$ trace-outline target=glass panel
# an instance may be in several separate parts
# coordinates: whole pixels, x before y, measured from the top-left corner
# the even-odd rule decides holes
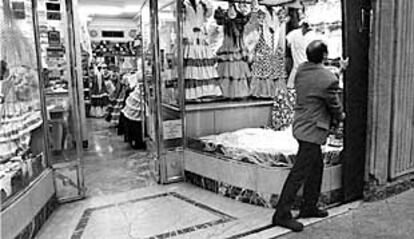
[[[1,49],[0,58],[1,62],[0,77],[0,192],[1,196],[0,200],[2,209],[8,205],[47,168],[46,160],[46,154],[44,142],[44,121],[41,110],[42,103],[39,85],[39,73],[35,41],[35,31],[32,12],[32,2],[27,0],[12,3],[8,0],[0,0],[0,39]]]
[[[147,106],[147,130],[150,141],[154,143],[153,151],[157,160],[156,164],[160,173],[160,181],[164,183],[182,178],[182,159],[183,133],[182,114],[179,93],[179,67],[178,56],[179,52],[178,37],[178,27],[176,5],[178,1],[170,0],[157,1],[146,1],[141,11],[142,15],[143,52],[145,89],[145,98]],[[157,26],[155,19],[158,17]]]
[[[162,124],[160,129],[163,141],[164,167],[165,181],[178,180],[182,178],[183,166],[183,131],[182,108],[184,107],[179,96],[181,95],[180,85],[181,81],[179,81],[181,68],[179,60],[180,47],[179,46],[179,39],[177,1],[171,0],[169,1],[159,1],[158,6],[158,17],[159,47],[160,77],[162,104]]]
[[[45,0],[38,1],[39,17],[40,40],[42,53],[43,71],[45,77],[44,88],[47,109],[49,116],[48,122],[49,130],[49,150],[51,154],[51,163],[55,169],[57,193],[58,198],[65,199],[79,196],[82,190],[79,175],[80,166],[79,162],[82,145],[79,126],[80,122],[80,117],[78,101],[80,92],[82,88],[76,88],[78,76],[71,69],[75,67],[74,63],[76,58],[76,53],[74,44],[71,40],[74,35],[73,32],[69,33],[72,29],[72,23],[73,19],[68,10],[71,6],[66,6],[66,1],[60,1],[55,3],[56,6],[48,9]]]
[[[149,157],[153,160],[151,163],[151,168],[154,169],[156,182],[160,182],[159,171],[159,150],[158,131],[156,127],[157,114],[156,93],[155,89],[156,87],[156,83],[153,70],[153,52],[152,29],[150,5],[150,1],[146,0],[142,7],[140,17],[142,45],[141,50],[141,57],[138,58],[138,67],[141,67],[141,70],[143,82],[142,93],[143,99],[142,101],[145,112],[144,122],[145,134],[150,153]]]
[[[144,85],[145,105],[147,120],[148,118],[146,127],[147,135],[152,142],[156,143],[155,121],[156,115],[155,92],[155,79],[153,76],[153,69],[152,48],[153,46],[151,40],[151,27],[150,10],[149,1],[146,1],[143,5],[141,12],[142,40],[142,61]]]

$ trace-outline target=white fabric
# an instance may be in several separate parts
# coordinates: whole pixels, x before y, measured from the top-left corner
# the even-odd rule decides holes
[[[218,135],[214,135],[202,137],[199,139],[205,142],[210,142],[216,145],[223,145],[224,147],[241,149],[247,152],[256,153],[273,154],[296,155],[299,147],[297,140],[293,136],[291,127],[289,127],[282,131],[276,131],[272,129],[250,128],[243,129],[232,132],[223,133]],[[327,144],[322,147],[322,152],[337,151],[343,149],[328,146]]]
[[[292,52],[293,62],[293,68],[288,81],[288,87],[293,88],[294,86],[294,78],[296,74],[298,66],[303,63],[307,61],[306,53],[306,49],[309,44],[310,43],[315,40],[324,40],[323,37],[317,34],[313,31],[309,31],[304,36],[301,28],[291,31],[286,38]]]
[[[196,11],[190,2],[189,0],[185,0],[183,4],[184,4],[185,8],[185,14],[183,26],[183,35],[184,37],[189,39],[190,41],[191,42],[195,36],[194,35],[193,28],[198,28],[205,31],[204,27],[207,20],[212,14],[212,6],[210,1],[205,0],[201,1],[202,0],[196,0]],[[205,4],[207,8],[206,12],[201,2]]]
[[[1,178],[0,179],[0,190],[4,190],[6,194],[6,196],[10,196],[12,192],[12,188],[11,181],[13,174],[7,173]]]

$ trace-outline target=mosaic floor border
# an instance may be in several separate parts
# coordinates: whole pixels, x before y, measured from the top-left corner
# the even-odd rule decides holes
[[[147,237],[146,239],[165,238],[169,238],[187,233],[196,231],[232,221],[238,219],[202,203],[198,202],[187,197],[181,194],[174,192],[168,192],[166,193],[158,194],[150,196],[125,201],[118,203],[114,203],[96,207],[87,208],[83,213],[73,233],[72,234],[71,239],[78,239],[82,238],[82,236],[88,224],[90,218],[93,212],[117,206],[149,200],[158,198],[171,196],[204,210],[219,217],[219,220],[210,221],[205,223],[199,224],[184,228],[178,229],[174,231],[167,232]]]

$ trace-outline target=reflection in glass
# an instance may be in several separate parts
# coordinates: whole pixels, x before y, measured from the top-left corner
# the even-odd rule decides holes
[[[2,206],[7,205],[8,200],[20,192],[42,173],[46,167],[46,161],[43,128],[43,119],[41,111],[41,103],[35,41],[32,7],[29,0],[19,5],[14,5],[8,0],[1,0],[0,5],[0,15],[1,39],[0,46],[1,50],[0,57],[1,62],[0,75],[0,190]]]

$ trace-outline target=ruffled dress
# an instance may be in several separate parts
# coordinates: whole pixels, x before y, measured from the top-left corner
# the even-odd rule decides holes
[[[134,121],[141,121],[143,116],[143,111],[141,97],[141,93],[140,86],[136,86],[133,92],[129,95],[127,99],[126,98],[125,106],[122,110],[123,115],[128,119]]]
[[[225,97],[230,98],[243,98],[249,96],[249,86],[248,82],[251,77],[251,73],[247,61],[248,54],[247,49],[244,44],[243,37],[244,26],[248,23],[250,17],[242,15],[239,11],[234,19],[229,18],[226,11],[219,7],[215,12],[214,17],[218,25],[223,25],[224,37],[222,45],[218,50],[217,53],[219,63],[217,69],[220,79],[221,88]]]
[[[11,157],[23,154],[28,151],[31,138],[31,132],[41,126],[43,122],[40,109],[40,98],[38,92],[37,84],[35,82],[35,75],[27,70],[20,68],[17,73],[12,73],[10,77],[2,83],[2,93],[4,97],[3,101],[0,105],[0,162],[6,161]]]
[[[208,43],[205,27],[205,20],[212,14],[211,5],[206,1],[198,1],[194,7],[188,0],[184,0],[185,11],[183,29],[183,40],[184,76],[185,82],[186,100],[196,100],[208,97],[209,98],[213,98],[221,96],[222,92],[219,84],[217,71],[215,67],[217,60],[213,52]]]
[[[277,89],[282,88],[287,88],[284,80],[286,76],[284,65],[283,51],[279,48],[277,54],[273,54],[273,49],[266,43],[263,32],[262,30],[259,41],[255,48],[254,54],[254,58],[251,71],[252,75],[251,86],[250,92],[252,96],[259,98],[271,98],[275,97],[277,93]]]

